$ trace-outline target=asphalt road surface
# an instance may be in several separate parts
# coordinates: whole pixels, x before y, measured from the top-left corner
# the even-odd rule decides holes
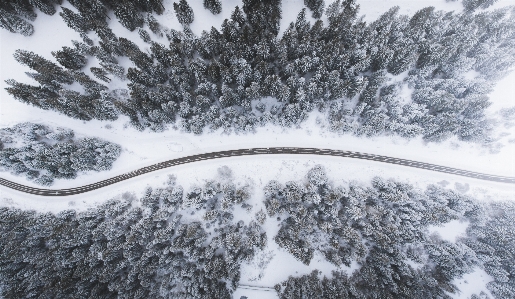
[[[508,177],[492,175],[464,170],[444,166],[385,156],[357,152],[325,149],[309,148],[281,147],[274,147],[270,148],[261,148],[243,149],[224,151],[194,155],[170,160],[145,167],[95,183],[79,187],[66,189],[47,189],[35,188],[23,185],[1,178],[0,179],[0,185],[29,194],[44,196],[66,196],[79,194],[102,188],[137,176],[173,166],[206,160],[229,157],[274,154],[288,154],[321,155],[351,158],[368,160],[417,168],[463,176],[490,181],[515,184],[515,177]]]

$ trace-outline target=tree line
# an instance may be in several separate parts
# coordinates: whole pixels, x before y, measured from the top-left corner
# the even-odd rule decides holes
[[[270,181],[264,188],[265,213],[252,199],[254,186],[235,183],[235,178],[227,167],[220,168],[218,177],[185,190],[172,175],[164,187],[146,189],[142,197],[126,193],[86,211],[65,210],[56,214],[23,210],[12,207],[0,207],[0,294],[5,298],[59,298],[229,298],[240,282],[241,263],[251,261],[258,252],[266,249],[268,237],[263,227],[277,224],[281,227],[272,240],[301,262],[309,265],[315,252],[319,252],[328,262],[344,267],[354,263],[359,265],[353,273],[340,270],[333,272],[331,277],[324,277],[316,270],[308,275],[292,277],[274,287],[281,299],[296,298],[449,298],[459,291],[456,280],[478,269],[482,269],[494,279],[486,285],[490,294],[499,299],[515,297],[515,234],[515,204],[510,201],[485,202],[440,186],[431,185],[422,191],[409,184],[375,177],[371,182],[354,182],[347,185],[335,185],[321,166],[315,166],[301,180],[286,182]],[[453,220],[468,221],[468,227],[465,234],[450,242],[429,231],[430,226],[444,225]],[[249,213],[246,221],[235,221],[235,213]],[[489,298],[487,293],[481,292],[471,298]]]
[[[318,19],[313,25],[306,18],[306,9],[302,10],[295,21],[279,37],[279,22],[281,18],[281,1],[244,0],[242,8],[236,7],[221,26],[195,36],[189,27],[195,16],[186,0],[173,4],[177,17],[183,25],[183,30],[166,29],[150,14],[145,14],[140,23],[137,14],[119,15],[120,22],[130,29],[138,29],[141,37],[148,45],[142,50],[133,41],[117,36],[110,28],[103,15],[84,12],[72,17],[63,17],[69,26],[81,33],[83,41],[74,41],[74,45],[52,53],[58,64],[29,51],[17,50],[15,59],[36,72],[28,74],[40,84],[35,86],[8,80],[8,91],[15,99],[45,109],[56,110],[71,117],[87,120],[91,119],[114,120],[121,114],[128,116],[133,127],[158,131],[166,129],[168,124],[177,123],[185,131],[200,134],[206,129],[242,132],[250,132],[268,123],[287,127],[298,126],[314,109],[324,113],[326,127],[333,132],[370,136],[385,134],[395,134],[408,138],[421,136],[430,141],[441,141],[454,135],[463,140],[490,142],[493,123],[485,117],[485,109],[491,104],[488,95],[494,82],[508,73],[515,62],[515,12],[509,7],[489,12],[444,13],[428,6],[411,16],[398,15],[398,7],[393,8],[369,25],[359,17],[359,7],[354,0],[336,1],[324,9],[319,1],[305,1],[315,17],[323,10],[328,20],[327,24]],[[109,80],[127,80],[128,91],[121,93],[109,89]],[[145,21],[153,35],[167,36],[169,45],[154,41],[150,33],[140,26]],[[86,74],[84,67],[93,56],[101,66],[89,68],[93,78]],[[134,65],[126,69],[117,63],[121,57],[128,57]],[[85,89],[82,93],[70,90],[68,85],[77,82]],[[411,93],[409,102],[402,101],[406,87]],[[98,46],[88,35],[93,33],[99,37]]]
[[[99,206],[83,212],[69,210],[54,214],[0,207],[0,233],[0,275],[2,279],[0,293],[5,298],[59,298],[63,297],[84,298],[223,298],[230,299],[233,290],[237,287],[240,277],[240,266],[243,261],[252,259],[255,252],[266,245],[266,234],[256,221],[233,221],[234,207],[245,206],[248,199],[248,186],[238,186],[225,179],[207,182],[186,192],[175,181],[172,176],[164,188],[148,188],[142,197],[137,198],[133,195],[126,193]]]

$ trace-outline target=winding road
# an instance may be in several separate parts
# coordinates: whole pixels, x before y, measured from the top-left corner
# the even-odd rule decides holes
[[[44,196],[65,196],[76,195],[98,189],[141,175],[173,166],[206,160],[239,156],[290,154],[317,155],[330,156],[361,159],[405,166],[469,177],[482,180],[506,183],[515,184],[515,177],[506,177],[475,172],[443,166],[421,162],[404,159],[358,152],[326,149],[286,147],[272,147],[270,148],[258,148],[231,150],[200,154],[174,159],[138,169],[137,170],[94,183],[79,187],[66,189],[49,189],[35,188],[16,183],[2,178],[0,178],[0,185],[19,191],[30,194]]]

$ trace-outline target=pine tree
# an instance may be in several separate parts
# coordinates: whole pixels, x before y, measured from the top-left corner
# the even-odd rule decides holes
[[[62,7],[62,12],[59,13],[60,15],[68,26],[69,27],[74,30],[80,33],[87,33],[88,31],[93,29],[93,27],[91,23],[90,23],[84,18],[82,16],[65,7]]]
[[[31,0],[30,2],[34,7],[39,9],[42,12],[48,15],[54,15],[56,12],[56,8],[55,10],[54,4],[61,4],[61,1],[57,0]]]
[[[32,52],[23,50],[16,50],[14,57],[18,62],[22,64],[27,66],[36,71],[40,74],[47,77],[47,80],[53,81],[54,80],[59,83],[72,84],[74,81],[71,75],[55,64],[36,54]]]
[[[472,12],[479,8],[484,9],[488,8],[496,2],[499,0],[463,0],[462,3],[465,9],[465,11],[470,12]]]
[[[37,16],[33,9],[36,8],[47,15],[51,15],[55,14],[56,10],[54,6],[56,4],[61,4],[60,0],[12,0],[8,1],[4,1],[0,6],[0,27],[8,30],[14,33],[20,33],[27,36],[32,34],[33,30],[33,26],[24,20],[34,21]]]
[[[115,15],[123,26],[133,32],[137,27],[142,27],[144,22],[143,18],[138,10],[135,6],[135,3],[131,1],[127,1],[122,4],[118,5],[114,8],[114,13]]]
[[[107,83],[108,83],[112,80],[106,76],[108,74],[103,68],[91,67],[90,70],[93,75],[97,78]]]
[[[277,36],[279,29],[279,24],[281,17],[281,5],[280,0],[269,0],[265,1],[257,0],[243,0],[243,4],[242,8],[247,17],[247,19],[252,28],[252,30],[256,32],[256,35],[266,36],[267,33],[273,36]]]
[[[29,23],[25,20],[1,8],[0,9],[0,27],[8,30],[13,33],[17,33],[21,34],[25,36],[29,36],[33,34],[34,30],[33,25]]]
[[[204,8],[208,9],[210,11],[215,15],[221,13],[222,9],[222,5],[220,1],[221,0],[203,0],[203,2]]]
[[[6,80],[6,83],[11,86],[6,88],[7,92],[12,95],[15,99],[28,104],[44,109],[51,109],[53,105],[51,104],[57,102],[58,94],[54,91],[46,87],[34,86],[22,83],[19,83],[13,80]]]
[[[63,47],[63,50],[52,52],[51,53],[57,60],[58,62],[66,68],[72,70],[78,70],[84,67],[87,63],[87,58],[81,54],[75,49],[67,47]]]
[[[325,2],[324,4],[324,0],[304,0],[304,4],[312,11],[312,17],[316,19],[318,19],[322,16],[324,8]]]
[[[173,5],[178,21],[184,26],[187,26],[193,22],[194,20],[194,14],[192,9],[189,5],[186,0],[180,0],[179,4],[178,5],[175,1]]]

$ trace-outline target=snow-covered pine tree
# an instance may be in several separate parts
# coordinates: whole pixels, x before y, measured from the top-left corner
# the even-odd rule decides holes
[[[33,34],[34,30],[33,25],[28,22],[24,19],[17,16],[17,15],[0,8],[0,27],[8,30],[13,33],[17,33],[21,34],[25,36],[29,36]]]
[[[325,5],[324,0],[304,0],[304,4],[312,11],[312,17],[316,19],[318,19],[322,16],[324,8]]]
[[[221,0],[203,0],[203,2],[204,8],[208,9],[210,11],[215,15],[221,13],[222,9],[222,3],[219,1]]]
[[[36,19],[37,15],[33,9],[36,8],[48,15],[52,15],[56,13],[55,4],[60,5],[62,1],[58,0],[5,0],[0,5],[0,27],[8,30],[14,33],[19,33],[26,36],[31,35],[34,31],[33,25],[28,22]]]
[[[108,83],[112,80],[106,76],[108,73],[104,70],[106,69],[95,67],[91,67],[90,70],[93,75],[97,78],[107,83]]]
[[[93,29],[93,26],[85,19],[80,15],[65,7],[63,7],[61,12],[59,13],[67,25],[67,26],[76,31],[80,33],[87,33],[88,31]]]
[[[485,9],[489,7],[498,1],[499,0],[462,0],[462,3],[464,7],[466,12],[472,12],[478,9],[478,8]]]
[[[125,1],[115,6],[114,11],[115,15],[119,21],[123,26],[133,32],[136,28],[143,26],[144,21],[139,11],[136,7],[134,1]]]
[[[51,53],[61,65],[68,69],[73,70],[78,70],[84,67],[87,63],[87,58],[75,49],[64,46],[62,50],[56,51],[51,52]]]
[[[59,83],[72,84],[74,81],[71,75],[60,67],[54,63],[32,52],[24,50],[16,50],[14,56],[15,59],[20,63],[27,66],[41,74],[48,77],[48,80],[55,81]]]
[[[192,9],[189,5],[186,0],[180,0],[180,2],[178,3],[174,2],[173,6],[178,20],[183,26],[187,26],[193,22],[194,20],[194,14]]]

